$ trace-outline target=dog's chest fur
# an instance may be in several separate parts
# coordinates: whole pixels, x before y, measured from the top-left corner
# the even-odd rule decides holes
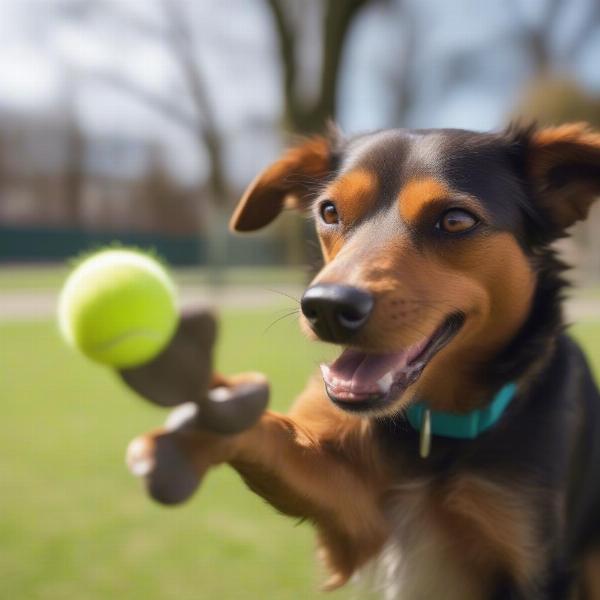
[[[389,540],[381,553],[362,570],[358,578],[359,583],[378,593],[386,600],[428,600],[432,598],[443,598],[447,600],[479,600],[486,597],[486,591],[480,577],[462,563],[458,545],[449,533],[436,520],[431,518],[431,483],[427,480],[408,483],[398,487],[390,496],[386,511],[392,532]]]

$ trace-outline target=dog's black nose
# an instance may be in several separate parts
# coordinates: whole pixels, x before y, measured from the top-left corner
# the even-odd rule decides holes
[[[354,287],[334,284],[318,284],[307,289],[301,300],[301,309],[316,334],[325,341],[340,342],[348,341],[367,321],[372,311],[374,303],[372,295],[365,291]]]

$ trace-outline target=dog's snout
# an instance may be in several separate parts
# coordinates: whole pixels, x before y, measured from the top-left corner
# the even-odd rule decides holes
[[[372,311],[374,302],[372,295],[365,291],[355,287],[333,284],[318,284],[307,289],[301,300],[301,308],[304,315],[317,335],[323,340],[335,342],[344,342],[351,338],[367,321]]]

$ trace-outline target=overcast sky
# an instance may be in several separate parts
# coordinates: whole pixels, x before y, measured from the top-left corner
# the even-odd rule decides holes
[[[455,126],[485,130],[501,126],[532,70],[515,36],[516,21],[505,0],[402,0],[373,3],[357,21],[348,45],[341,82],[339,119],[344,129],[350,132],[393,125],[397,114],[397,97],[393,88],[404,53],[402,7],[414,9],[420,42],[412,57],[415,104],[408,116],[410,126]],[[178,97],[184,93],[175,68],[161,46],[124,30],[109,19],[96,19],[84,27],[56,17],[55,10],[60,0],[0,0],[0,106],[26,111],[43,111],[67,98],[74,102],[84,127],[94,133],[156,138],[166,142],[173,163],[181,170],[191,172],[198,166],[197,150],[187,134],[134,99],[97,81],[91,74],[104,69],[129,77],[153,92]],[[235,141],[230,148],[230,160],[242,164],[236,176],[243,181],[276,153],[278,145],[259,140],[253,148],[251,131],[255,123],[276,123],[282,110],[275,41],[263,0],[183,0],[196,38],[197,56],[207,79],[220,129]],[[560,65],[589,89],[600,91],[600,31],[596,30],[572,64]],[[586,16],[590,0],[568,0],[561,13],[560,26],[553,40],[559,64],[561,50]],[[152,11],[156,4],[150,0],[107,0],[124,10],[140,15],[160,27],[160,14]],[[316,13],[308,10],[303,55],[310,66],[319,51]],[[545,4],[544,0],[514,0],[521,7],[524,21],[534,24]],[[302,88],[310,92],[310,67]],[[75,97],[72,73],[78,73]],[[446,80],[449,72],[458,73],[450,83]]]

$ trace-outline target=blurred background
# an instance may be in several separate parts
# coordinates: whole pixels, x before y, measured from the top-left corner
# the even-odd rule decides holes
[[[348,134],[384,127],[461,127],[480,130],[500,128],[514,118],[535,119],[546,125],[583,119],[600,128],[600,2],[594,0],[47,0],[0,0],[0,398],[5,416],[0,445],[0,598],[87,598],[316,598],[319,575],[311,555],[312,539],[308,526],[296,528],[248,493],[234,475],[223,468],[209,478],[198,497],[180,510],[154,507],[121,466],[128,439],[162,421],[164,414],[133,397],[108,370],[89,364],[63,347],[53,320],[56,296],[73,255],[114,241],[155,249],[172,264],[184,301],[216,303],[223,313],[218,365],[223,371],[262,370],[273,379],[275,408],[285,409],[325,350],[305,342],[298,333],[294,315],[308,268],[317,255],[306,220],[288,213],[263,232],[247,237],[228,235],[226,223],[234,203],[253,176],[299,136],[322,131],[331,118]],[[600,208],[560,248],[572,265],[576,285],[567,312],[596,367],[600,369]]]

